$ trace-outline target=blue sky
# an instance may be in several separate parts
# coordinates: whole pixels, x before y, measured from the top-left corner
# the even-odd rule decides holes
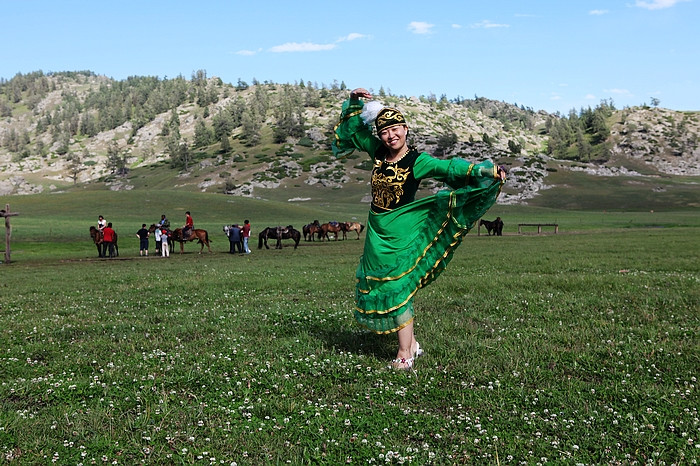
[[[0,77],[9,79],[19,72],[90,70],[119,80],[130,76],[189,77],[200,69],[229,83],[257,80],[281,83],[310,81],[319,85],[344,82],[349,88],[362,87],[410,96],[427,95],[471,98],[476,95],[552,112],[596,106],[602,99],[612,99],[618,109],[659,99],[660,106],[677,110],[700,110],[700,35],[695,30],[700,19],[700,0],[548,0],[544,1],[466,0],[445,1],[435,0],[388,2],[357,0],[352,2],[288,0],[229,1],[127,0],[116,1],[0,0],[3,21],[0,30]]]

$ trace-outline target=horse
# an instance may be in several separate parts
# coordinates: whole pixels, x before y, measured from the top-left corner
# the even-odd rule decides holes
[[[103,249],[104,240],[102,231],[98,229],[94,226],[90,226],[89,231],[92,239],[97,248],[98,252],[98,257],[105,257],[105,252]],[[118,249],[117,238],[117,234],[115,231],[113,244],[116,256],[119,256]]]
[[[205,245],[206,245],[210,253],[212,253],[210,246],[210,239],[207,230],[201,229],[195,229],[191,230],[190,234],[187,238],[183,238],[182,233],[182,228],[177,228],[173,231],[171,236],[172,240],[180,243],[180,253],[183,254],[184,252],[184,243],[187,242],[196,240],[201,245],[200,249],[199,254],[201,254]]]
[[[491,236],[493,232],[493,234],[498,236],[502,236],[503,222],[499,216],[494,221],[480,220],[479,226],[485,226],[487,230],[488,235]]]
[[[338,240],[338,233],[342,233],[342,228],[340,223],[336,222],[328,222],[330,223],[325,223],[321,225],[321,232],[319,235],[323,241],[324,238],[329,240],[328,232],[333,233],[336,241]]]
[[[282,239],[293,239],[295,242],[294,249],[297,248],[301,238],[301,233],[290,225],[286,226],[284,228],[280,226],[274,227],[268,227],[261,231],[259,235],[259,240],[258,249],[262,249],[263,243],[268,250],[269,248],[267,241],[269,239],[277,239],[275,249],[282,249]]]
[[[314,235],[321,237],[321,227],[318,220],[314,220],[314,222],[309,224],[305,225],[302,230],[303,230],[304,239],[307,241],[314,241]]]
[[[360,233],[363,231],[364,227],[365,226],[358,222],[345,222],[341,224],[341,225],[343,229],[343,236],[345,240],[347,232],[351,231],[355,231],[357,234],[358,241],[360,237]]]

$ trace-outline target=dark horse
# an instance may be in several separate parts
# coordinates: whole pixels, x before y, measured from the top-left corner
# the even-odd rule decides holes
[[[98,252],[98,257],[105,257],[105,255],[103,233],[99,230],[93,226],[90,226],[90,235],[93,241],[97,248]],[[114,240],[113,244],[116,256],[119,256],[117,240],[117,233],[115,232],[114,236]]]
[[[498,236],[502,236],[502,231],[504,224],[500,217],[497,217],[494,221],[480,220],[480,226],[485,226],[487,230],[488,235],[491,236],[493,232],[493,234]]]
[[[277,239],[275,249],[282,249],[282,239],[293,239],[295,242],[294,249],[297,248],[301,238],[301,233],[293,228],[291,224],[286,227],[268,227],[261,231],[259,235],[259,240],[258,249],[262,249],[263,243],[268,250],[269,248],[267,240],[270,239]]]
[[[314,220],[314,222],[306,225],[303,228],[303,234],[306,241],[314,241],[314,236],[317,235],[321,238],[322,232],[320,224],[318,220]]]
[[[180,253],[183,254],[184,252],[184,243],[187,242],[196,240],[201,246],[200,249],[199,254],[201,254],[205,245],[206,245],[210,253],[212,253],[210,246],[210,241],[207,230],[201,229],[193,229],[188,237],[183,238],[182,232],[182,228],[177,228],[173,231],[171,236],[174,242],[180,242]]]

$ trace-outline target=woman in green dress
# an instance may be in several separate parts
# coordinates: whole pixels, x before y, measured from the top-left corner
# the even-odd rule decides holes
[[[371,181],[372,199],[363,254],[357,269],[355,318],[363,326],[377,333],[397,333],[399,348],[391,366],[397,369],[413,369],[415,359],[423,351],[414,336],[413,322],[414,318],[413,297],[417,290],[433,281],[445,268],[463,237],[480,217],[494,204],[505,178],[505,171],[490,162],[473,164],[461,159],[440,160],[409,146],[407,140],[409,130],[403,114],[397,109],[383,106],[377,102],[363,102],[373,96],[365,89],[359,88],[351,92],[350,99],[344,102],[339,123],[335,127],[334,154],[340,158],[356,149],[369,153],[374,163]],[[416,201],[415,195],[422,178],[431,178],[444,182],[452,188]]]

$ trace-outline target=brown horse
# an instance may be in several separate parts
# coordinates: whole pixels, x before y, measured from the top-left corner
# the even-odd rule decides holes
[[[97,248],[98,253],[98,257],[105,257],[105,247],[103,235],[102,231],[101,231],[93,226],[90,226],[90,235],[93,241]],[[118,250],[117,238],[117,234],[115,231],[113,245],[117,257],[119,255]]]
[[[322,232],[321,227],[318,220],[316,220],[312,223],[308,224],[303,227],[303,234],[306,241],[315,241],[314,236],[317,235],[319,236],[319,240],[322,236]]]
[[[339,233],[343,232],[341,225],[343,224],[336,222],[331,223],[325,223],[321,225],[321,231],[319,234],[321,240],[326,239],[330,240],[328,233],[333,233],[336,241],[338,240]]]
[[[199,254],[201,254],[205,245],[206,245],[210,253],[212,253],[210,246],[210,241],[207,230],[201,229],[193,229],[188,237],[183,238],[182,233],[182,228],[177,228],[173,230],[171,236],[174,242],[179,242],[180,246],[181,254],[185,253],[184,252],[184,243],[187,242],[196,240],[201,245],[200,249]]]
[[[355,231],[357,234],[358,241],[360,237],[360,233],[363,231],[364,227],[365,226],[358,222],[345,222],[342,224],[343,228],[343,234],[345,239],[346,237],[346,233],[350,231]]]

